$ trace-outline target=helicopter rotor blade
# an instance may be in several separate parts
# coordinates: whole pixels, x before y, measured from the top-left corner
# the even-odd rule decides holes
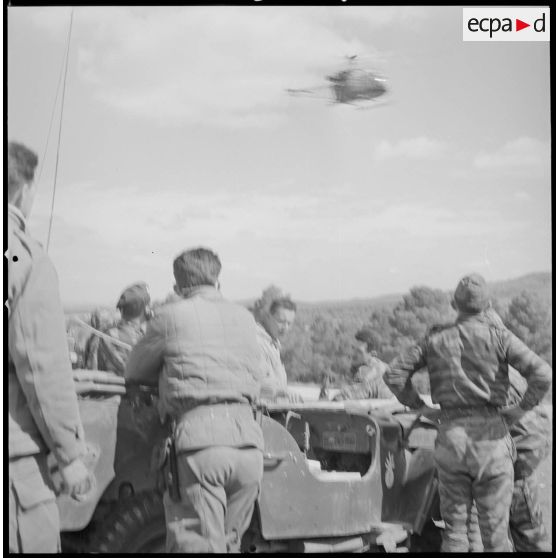
[[[294,95],[303,94],[312,94],[315,92],[314,91],[307,89],[297,89],[289,88],[285,90],[290,94]]]
[[[331,95],[325,93],[330,90],[330,85],[325,85],[323,86],[316,86],[308,88],[287,88],[285,91],[290,95],[294,97],[308,97],[322,99],[331,99]]]
[[[373,100],[366,102],[362,103],[359,105],[355,103],[354,104],[356,109],[359,110],[367,110],[381,107],[387,105],[392,104],[394,100],[382,100],[380,101]]]

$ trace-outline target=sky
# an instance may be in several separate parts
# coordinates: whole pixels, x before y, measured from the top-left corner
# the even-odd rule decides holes
[[[122,289],[138,279],[148,282],[153,299],[162,299],[173,289],[172,260],[185,249],[204,245],[216,251],[222,260],[221,291],[232,300],[255,298],[272,283],[299,301],[338,300],[407,292],[415,284],[450,290],[464,274],[475,271],[494,281],[552,269],[550,77],[549,42],[462,42],[462,7],[356,6],[255,6],[118,7],[82,7],[74,9],[49,254],[58,271],[62,299],[66,305],[115,304]],[[8,12],[8,137],[30,146],[39,154],[38,193],[29,222],[31,233],[46,245],[54,184],[61,102],[61,77],[71,15],[70,7],[9,7]],[[332,103],[325,76],[342,68],[353,53],[359,68],[375,70],[388,80],[389,93],[381,103],[365,108]],[[292,97],[286,88],[314,88],[317,97]]]

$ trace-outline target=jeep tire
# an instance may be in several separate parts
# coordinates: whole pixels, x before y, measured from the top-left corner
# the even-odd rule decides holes
[[[154,491],[138,493],[126,499],[116,506],[101,524],[97,525],[91,544],[90,551],[102,553],[163,553],[165,549],[166,527],[162,495]]]

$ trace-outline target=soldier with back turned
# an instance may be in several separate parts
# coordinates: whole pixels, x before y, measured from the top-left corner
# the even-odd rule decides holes
[[[479,274],[471,274],[461,279],[454,293],[454,305],[459,314],[455,323],[433,328],[422,342],[410,348],[392,361],[383,378],[399,400],[424,415],[440,421],[435,453],[435,459],[438,476],[441,514],[446,526],[443,536],[442,552],[465,552],[469,551],[468,528],[474,501],[478,511],[480,532],[485,551],[511,551],[508,535],[509,513],[513,492],[515,451],[508,425],[520,419],[540,402],[550,386],[551,372],[550,366],[508,330],[497,327],[486,318],[485,313],[490,304],[485,280]],[[411,376],[426,365],[428,371],[433,402],[440,404],[441,412],[425,405],[411,382]],[[516,406],[506,406],[510,382],[508,364],[514,367],[526,380],[527,388]]]

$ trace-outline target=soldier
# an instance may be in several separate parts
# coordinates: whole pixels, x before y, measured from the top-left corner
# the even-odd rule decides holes
[[[376,349],[378,345],[378,340],[376,335],[372,329],[365,326],[355,333],[355,341],[353,351],[351,371],[353,376],[353,381],[348,385],[343,386],[340,391],[333,399],[335,401],[350,399],[373,399],[378,398],[382,399],[393,398],[393,394],[383,380],[383,375],[387,368],[387,365],[377,357]]]
[[[438,473],[441,515],[446,525],[443,536],[442,552],[465,552],[469,549],[468,530],[473,502],[477,505],[482,542],[486,551],[511,551],[508,535],[509,513],[513,491],[513,465],[515,453],[507,424],[516,421],[538,404],[550,386],[551,370],[547,363],[530,350],[508,330],[497,327],[486,319],[484,312],[489,306],[487,287],[483,278],[476,273],[463,278],[455,290],[453,303],[459,314],[455,323],[432,328],[424,340],[394,359],[384,377],[386,383],[402,403],[416,409],[425,416],[440,419],[435,454],[436,467]],[[428,370],[431,386],[432,402],[440,404],[441,411],[437,412],[424,404],[411,382],[412,374],[425,366]],[[518,405],[502,409],[506,405],[509,386],[508,363],[526,378],[528,387]]]
[[[86,450],[70,362],[63,311],[59,295],[56,271],[42,246],[29,235],[26,222],[35,197],[34,174],[38,157],[21,143],[9,142],[8,148],[8,322],[9,494],[9,552],[52,553],[60,551],[59,516],[47,465],[47,452],[51,450],[57,462],[65,490],[73,496],[85,495],[91,486],[90,474],[82,460]]]
[[[126,344],[129,348],[117,343],[111,343],[110,339],[100,338],[98,343],[97,362],[97,369],[114,372],[122,376],[124,372],[131,349],[145,333],[145,324],[150,315],[150,297],[146,283],[137,283],[126,288],[122,293],[116,305],[121,314],[121,318],[116,326],[105,331],[108,336]]]
[[[165,515],[167,526],[167,552],[186,552],[193,553],[239,551],[242,536],[249,525],[263,474],[263,437],[261,429],[255,419],[251,405],[260,393],[263,361],[256,335],[256,323],[248,310],[223,299],[217,287],[221,264],[217,255],[203,247],[185,251],[174,260],[174,275],[181,300],[163,305],[148,325],[146,334],[132,350],[125,375],[128,380],[159,384],[160,409],[174,422],[171,468],[176,467],[173,481],[164,496]]]
[[[276,400],[286,399],[293,402],[298,402],[302,400],[300,396],[289,389],[287,385],[287,374],[281,359],[281,341],[285,338],[293,323],[296,315],[296,305],[290,298],[284,297],[273,300],[268,309],[258,313],[257,318],[257,330],[258,340],[267,365],[265,369],[265,375],[262,386],[262,397],[271,400]]]
[[[510,513],[510,532],[515,552],[527,552],[552,551],[550,546],[539,503],[537,466],[549,455],[552,430],[549,416],[542,405],[537,405],[516,422],[511,424],[510,430],[517,452],[517,458],[514,465],[514,489]],[[510,370],[511,387],[509,404],[516,405],[521,398],[526,389],[524,380],[514,371]]]
[[[333,374],[329,373],[325,373],[322,379],[321,387],[319,393],[318,400],[330,400],[330,389],[333,382]]]
[[[86,343],[84,355],[85,369],[98,370],[98,349],[100,341],[100,336],[95,334],[91,334]],[[114,326],[114,321],[108,310],[100,308],[96,308],[92,314],[90,320],[90,325],[100,332],[106,331],[110,329]]]
[[[78,369],[83,368],[85,363],[84,356],[82,336],[79,331],[75,328],[70,319],[67,319],[66,331],[68,347],[71,365],[73,369]]]
[[[551,551],[547,532],[545,527],[539,502],[537,469],[540,464],[549,454],[552,428],[548,414],[542,405],[537,405],[516,422],[510,425],[510,431],[517,453],[517,458],[514,464],[514,487],[510,515],[510,534],[516,552],[531,552]],[[510,388],[507,405],[513,406],[519,403],[526,389],[526,382],[516,370],[509,368]],[[484,550],[478,526],[478,515],[473,513],[469,530],[470,550],[474,552],[480,552]],[[496,327],[505,328],[504,324],[498,315],[491,309],[485,313]]]

